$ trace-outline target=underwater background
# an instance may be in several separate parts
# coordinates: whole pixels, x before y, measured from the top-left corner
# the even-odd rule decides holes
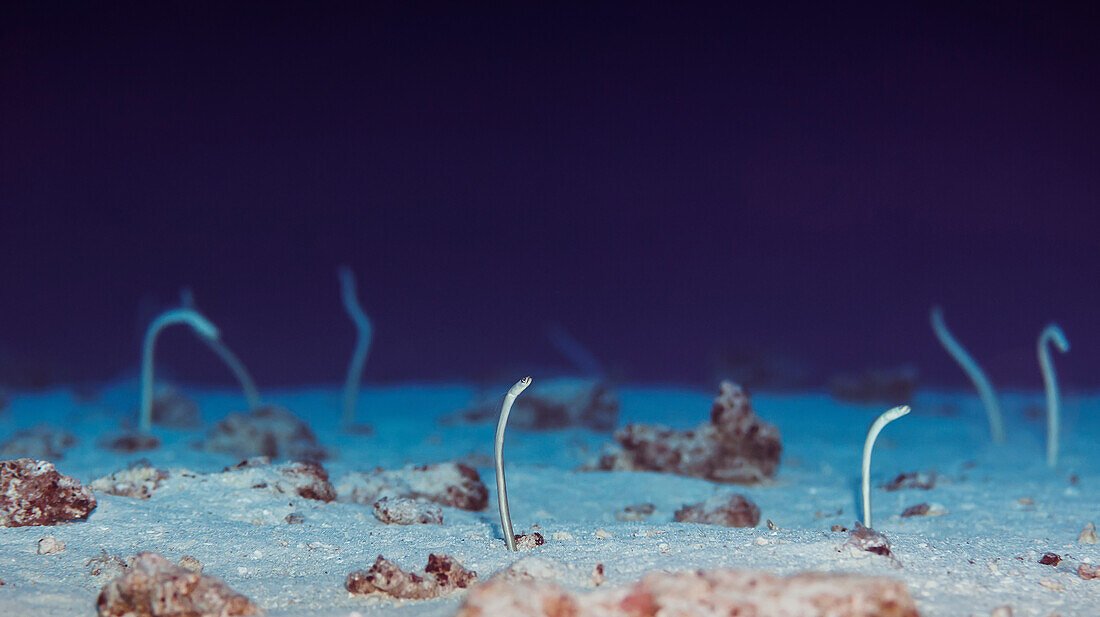
[[[375,329],[365,382],[505,380],[580,370],[561,349],[576,340],[618,381],[694,384],[709,392],[720,377],[738,378],[751,388],[821,388],[835,372],[913,365],[921,386],[969,388],[968,381],[931,335],[927,313],[934,303],[998,387],[1039,389],[1035,342],[1042,325],[1057,320],[1074,345],[1058,362],[1059,379],[1069,390],[1095,388],[1100,336],[1096,209],[1100,188],[1097,10],[1072,3],[876,3],[711,9],[701,5],[536,3],[519,6],[368,4],[73,3],[7,2],[0,9],[0,383],[16,389],[113,379],[137,373],[142,332],[158,311],[177,305],[186,287],[263,387],[340,382],[356,335],[340,303],[337,267],[350,266]],[[232,386],[232,376],[185,327],[164,332],[157,375],[190,383]]]

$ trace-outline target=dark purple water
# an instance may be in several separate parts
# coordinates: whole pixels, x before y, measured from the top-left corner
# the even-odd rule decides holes
[[[696,9],[548,4],[524,9],[412,9],[326,5],[245,9],[190,2],[83,7],[16,2],[0,7],[0,362],[7,382],[102,379],[137,370],[141,329],[186,286],[263,386],[341,380],[355,335],[339,303],[336,266],[350,264],[376,331],[366,381],[511,376],[570,368],[546,333],[556,323],[585,345],[609,373],[625,379],[709,383],[737,358],[770,362],[816,386],[836,371],[915,364],[927,385],[966,386],[965,377],[932,339],[926,315],[932,303],[944,304],[948,323],[1000,386],[1039,387],[1034,341],[1044,323],[1058,320],[1075,347],[1055,362],[1066,384],[1095,388],[1100,360],[1097,205],[1100,200],[1100,60],[1096,10],[1021,3],[867,6],[710,12]],[[222,366],[184,331],[166,333],[158,355],[169,374],[198,381],[230,382]]]

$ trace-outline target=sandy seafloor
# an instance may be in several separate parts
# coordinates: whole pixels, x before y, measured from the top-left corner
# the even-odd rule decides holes
[[[337,429],[340,395],[337,387],[264,391],[264,401],[283,405],[310,421],[322,443],[336,453],[325,465],[335,482],[344,472],[459,459],[475,460],[492,496],[488,510],[476,513],[444,508],[445,525],[396,526],[379,523],[367,506],[296,499],[293,509],[305,514],[305,524],[282,524],[289,503],[259,491],[236,491],[209,484],[206,494],[166,489],[143,501],[98,493],[99,505],[87,521],[53,527],[0,528],[0,616],[94,616],[95,597],[106,579],[90,576],[86,562],[104,551],[126,558],[140,551],[157,551],[174,561],[186,553],[275,616],[443,616],[455,612],[462,595],[427,601],[398,601],[349,595],[342,585],[349,571],[368,567],[380,553],[409,570],[422,569],[430,552],[447,552],[485,578],[518,559],[535,555],[567,564],[561,581],[582,584],[596,563],[604,563],[607,585],[626,584],[648,571],[712,568],[757,568],[780,574],[811,570],[889,576],[904,581],[925,616],[986,615],[996,606],[1011,605],[1015,615],[1100,616],[1100,580],[1083,581],[1070,571],[1036,563],[1043,552],[1055,552],[1072,562],[1100,563],[1100,545],[1077,544],[1077,536],[1087,522],[1100,523],[1100,394],[1067,393],[1064,397],[1062,458],[1055,471],[1044,466],[1045,421],[1024,419],[1026,406],[1043,404],[1042,392],[1001,393],[1009,442],[991,446],[985,415],[976,396],[966,393],[920,391],[913,412],[884,429],[871,466],[874,486],[902,472],[935,469],[941,476],[934,490],[874,491],[875,528],[888,535],[903,566],[897,570],[883,557],[856,558],[837,549],[848,534],[829,531],[834,523],[851,527],[859,512],[859,461],[867,424],[886,407],[840,403],[823,394],[753,394],[754,409],[782,430],[784,453],[779,473],[771,486],[740,487],[657,473],[576,472],[611,437],[584,429],[537,432],[508,429],[506,452],[511,509],[518,534],[537,524],[548,544],[519,554],[506,551],[500,531],[491,464],[493,424],[444,426],[438,418],[466,406],[479,390],[455,384],[406,384],[365,389],[359,401],[359,418],[375,427],[372,435],[342,435]],[[165,443],[159,450],[123,455],[97,449],[95,440],[135,414],[137,390],[133,380],[107,386],[95,402],[80,403],[68,390],[14,395],[0,419],[0,438],[37,423],[65,426],[81,443],[56,464],[59,470],[86,483],[144,457],[159,467],[215,472],[238,459],[194,449],[205,431],[155,430]],[[622,386],[620,423],[645,422],[688,428],[706,420],[714,392],[670,387]],[[675,509],[719,492],[740,492],[761,506],[762,525],[748,530],[671,522]],[[206,427],[244,404],[236,390],[182,389],[200,405]],[[645,522],[616,522],[614,511],[642,501],[656,504],[656,512]],[[947,515],[901,519],[904,508],[924,502],[943,505]],[[36,555],[37,540],[50,533],[68,545],[60,555]],[[769,531],[762,521],[771,519],[781,530]]]

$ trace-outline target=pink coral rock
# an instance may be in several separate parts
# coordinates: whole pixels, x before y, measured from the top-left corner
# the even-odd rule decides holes
[[[380,555],[370,569],[354,571],[346,577],[345,586],[352,594],[370,594],[379,593],[402,599],[426,599],[438,597],[470,586],[478,580],[476,572],[468,570],[450,556],[430,554],[423,575],[407,572]]]
[[[80,484],[77,480],[59,473],[52,463],[27,458],[0,462],[0,527],[54,525],[62,522],[85,519],[95,509],[97,502],[91,489]]]
[[[674,615],[678,617],[709,617],[719,615],[749,615],[760,617],[919,617],[915,603],[903,583],[891,579],[845,574],[804,573],[782,577],[756,571],[713,570],[672,574],[650,573],[629,587],[574,593],[552,582],[540,581],[517,582],[503,577],[495,578],[470,590],[455,617],[485,617],[503,615],[514,617],[650,617],[658,615]]]
[[[731,527],[754,527],[760,522],[760,511],[756,504],[750,501],[740,494],[713,496],[703,502],[687,505],[675,512],[674,517],[675,522],[683,522],[709,524]]]
[[[782,447],[778,427],[760,419],[752,409],[749,395],[736,385],[724,380],[720,385],[720,394],[714,399],[710,420],[691,431],[681,432],[666,427],[635,424],[625,426],[614,433],[617,444],[610,446],[594,467],[598,470],[621,471],[655,471],[702,478],[718,482],[753,485],[773,476],[779,464]]]
[[[124,574],[106,584],[101,590],[97,600],[98,617],[242,617],[262,614],[261,609],[246,597],[235,592],[219,579],[173,564],[159,554],[148,552],[138,554]]]

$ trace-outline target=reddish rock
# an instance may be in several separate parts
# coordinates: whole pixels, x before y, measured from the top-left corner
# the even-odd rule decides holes
[[[415,600],[439,597],[470,586],[477,581],[477,573],[464,568],[454,559],[446,555],[430,554],[428,560],[428,564],[422,574],[406,572],[380,555],[370,569],[354,571],[346,577],[345,586],[352,594],[371,594],[378,593],[401,599],[411,599]]]
[[[849,537],[841,548],[846,548],[855,555],[865,552],[889,558],[895,566],[900,567],[900,562],[892,552],[891,544],[885,535],[871,528],[866,527],[857,521],[854,528],[849,533]]]
[[[336,501],[336,492],[334,487],[329,480],[329,474],[320,463],[307,461],[303,462],[292,462],[279,468],[280,473],[293,483],[296,493],[303,498],[325,502]]]
[[[415,499],[422,499],[445,506],[474,511],[485,510],[488,505],[488,489],[481,480],[476,469],[460,463],[449,462],[422,466],[410,466],[397,470],[376,469],[370,472],[352,472],[342,477],[337,484],[337,492],[341,500],[371,506],[383,497]]]
[[[682,617],[710,617],[720,615],[748,615],[762,617],[919,617],[915,603],[902,582],[882,578],[845,574],[806,573],[783,577],[755,571],[712,570],[680,573],[651,573],[625,589],[600,589],[583,593],[570,592],[556,583],[547,581],[517,581],[498,576],[470,590],[456,617],[651,617],[659,615]]]
[[[533,532],[529,534],[520,534],[515,536],[516,545],[518,549],[532,549],[546,544],[546,542],[544,537],[540,532]]]
[[[157,553],[139,553],[126,572],[103,587],[97,599],[98,617],[239,617],[263,614],[260,608],[244,596],[235,592],[219,579],[173,564]]]
[[[937,480],[937,475],[935,471],[923,472],[902,473],[897,476],[891,481],[879,487],[886,491],[895,491],[903,489],[912,489],[929,490],[934,488]]]
[[[710,524],[731,527],[755,527],[760,521],[760,510],[755,504],[739,494],[713,496],[703,502],[686,505],[675,512],[674,517],[675,522],[684,522]]]
[[[95,508],[97,503],[92,490],[81,485],[76,479],[58,473],[52,463],[25,458],[0,462],[0,527],[54,525],[62,522],[86,519]]]
[[[609,447],[593,469],[616,471],[656,471],[702,478],[718,482],[742,484],[758,483],[774,475],[779,464],[782,447],[778,427],[760,419],[752,409],[749,395],[736,385],[724,380],[720,385],[720,394],[714,399],[710,420],[692,431],[681,432],[666,427],[631,424],[615,432],[616,444]]]

